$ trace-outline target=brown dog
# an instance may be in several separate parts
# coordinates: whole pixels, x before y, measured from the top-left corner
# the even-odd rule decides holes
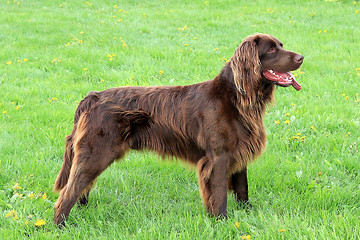
[[[274,85],[285,86],[292,86],[297,90],[302,89],[289,71],[297,70],[303,62],[303,56],[284,49],[280,41],[270,35],[258,34],[246,38],[240,45],[219,75],[212,80],[188,86],[130,87],[113,88],[100,92],[89,93],[80,103],[75,114],[73,131],[67,138],[63,165],[53,188],[61,193],[56,203],[54,220],[56,224],[63,225],[76,201],[82,204],[87,204],[89,193],[96,178],[116,159],[120,159],[131,149],[147,149],[155,151],[162,156],[173,156],[181,158],[197,166],[201,194],[207,210],[214,216],[226,218],[227,196],[227,189],[234,191],[237,201],[248,202],[247,164],[260,154],[265,146],[266,138],[263,117],[266,105],[273,100]]]

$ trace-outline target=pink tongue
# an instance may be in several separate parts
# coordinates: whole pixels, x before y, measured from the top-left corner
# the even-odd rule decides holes
[[[282,73],[271,70],[271,72],[267,71],[264,71],[263,74],[268,80],[272,81],[277,82],[278,85],[289,86],[290,84],[298,91],[300,91],[302,87],[301,86],[295,79],[295,77],[290,72],[286,72]]]
[[[292,86],[298,91],[300,91],[302,87],[301,86],[295,79],[294,77],[292,80]]]

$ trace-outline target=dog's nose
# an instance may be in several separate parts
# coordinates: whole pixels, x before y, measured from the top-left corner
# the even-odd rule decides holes
[[[296,61],[294,62],[301,63],[302,63],[304,58],[304,56],[299,54],[297,55],[296,55],[294,59]]]

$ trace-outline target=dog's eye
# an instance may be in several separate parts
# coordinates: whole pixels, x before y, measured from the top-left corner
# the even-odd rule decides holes
[[[267,52],[268,53],[273,53],[277,50],[273,47],[272,47],[268,49]]]

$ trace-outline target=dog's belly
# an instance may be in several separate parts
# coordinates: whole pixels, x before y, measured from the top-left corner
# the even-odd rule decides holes
[[[166,126],[156,125],[144,129],[140,129],[132,134],[129,140],[129,145],[131,149],[139,150],[144,149],[157,152],[160,156],[165,157],[171,156],[183,159],[194,164],[204,156],[205,156],[205,151],[198,146],[192,139],[187,138],[182,134],[178,133],[172,129],[168,129]]]

